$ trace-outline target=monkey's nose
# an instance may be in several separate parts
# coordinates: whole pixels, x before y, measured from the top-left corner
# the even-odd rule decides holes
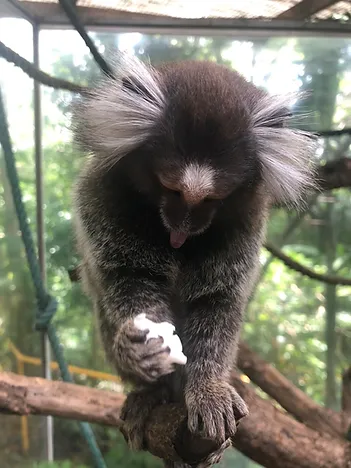
[[[181,193],[182,197],[187,205],[191,207],[199,204],[202,203],[208,194],[206,192],[205,194],[203,190],[199,190],[193,189],[195,190],[183,190]]]

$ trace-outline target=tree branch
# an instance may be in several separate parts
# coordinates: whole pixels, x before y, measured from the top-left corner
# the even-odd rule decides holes
[[[311,269],[302,265],[294,260],[272,244],[267,242],[264,246],[271,254],[282,261],[285,265],[301,274],[309,277],[312,279],[329,284],[336,285],[342,285],[351,286],[351,279],[338,276],[327,275],[318,273]]]
[[[336,160],[329,162],[319,168],[317,176],[318,181],[320,189],[324,191],[346,187],[351,187],[351,158],[341,158]]]
[[[11,373],[0,373],[0,411],[20,415],[51,415],[64,418],[118,427],[123,426],[119,417],[120,411],[126,396],[117,393],[99,390],[88,387],[56,381],[51,381],[40,378],[31,378]],[[218,447],[216,443],[197,437],[193,437],[184,429],[186,425],[186,411],[178,405],[164,405],[155,409],[147,427],[145,435],[149,451],[155,455],[166,459],[181,460],[180,456],[190,462],[199,460],[205,457]]]
[[[332,410],[323,408],[317,404],[293,384],[276,369],[248,347],[244,342],[240,342],[237,364],[241,371],[245,374],[258,386],[266,393],[275,400],[287,411],[309,427],[323,433],[327,433],[333,436],[344,437],[345,433],[343,429],[342,419],[340,415]]]
[[[270,468],[345,468],[351,466],[350,445],[345,441],[315,432],[276,409],[270,402],[258,397],[253,389],[248,385],[243,383],[238,375],[233,372],[232,381],[238,391],[250,406],[251,413],[240,425],[238,432],[233,441],[237,448],[258,462]],[[54,382],[39,378],[31,378],[9,373],[0,373],[0,410],[20,415],[35,414],[51,414],[59,417],[72,418],[120,427],[119,412],[125,397],[114,393],[61,382]],[[210,445],[208,440],[191,438],[186,430],[186,411],[177,405],[162,405],[154,410],[146,430],[146,441],[150,452],[165,459],[179,460],[179,455],[190,461],[205,456],[216,447]]]

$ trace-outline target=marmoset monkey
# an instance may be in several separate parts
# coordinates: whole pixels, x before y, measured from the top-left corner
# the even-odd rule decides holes
[[[303,193],[314,184],[310,161],[316,144],[309,134],[289,128],[286,124],[291,116],[289,97],[271,97],[234,71],[213,63],[188,61],[166,64],[157,68],[122,54],[114,79],[108,78],[78,104],[74,118],[76,139],[90,155],[75,188],[75,226],[79,252],[83,260],[83,282],[99,316],[103,342],[106,352],[122,378],[134,384],[136,389],[128,396],[122,415],[130,445],[136,449],[143,449],[143,430],[151,409],[163,402],[181,401],[187,406],[189,430],[223,442],[224,449],[236,431],[237,421],[249,412],[244,402],[227,380],[234,362],[243,315],[259,263],[259,253],[263,239],[268,209],[272,201],[298,203]],[[172,351],[173,328],[163,335],[164,321],[174,326],[184,350]],[[220,453],[207,459],[207,466],[219,460]],[[161,325],[153,330],[152,323]]]

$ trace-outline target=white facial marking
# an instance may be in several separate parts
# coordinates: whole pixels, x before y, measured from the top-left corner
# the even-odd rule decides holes
[[[144,330],[148,329],[150,331],[147,335],[146,341],[152,338],[162,337],[164,341],[163,343],[163,347],[170,347],[170,353],[169,357],[171,361],[178,364],[185,365],[187,361],[187,357],[183,354],[182,349],[182,344],[180,340],[178,335],[174,333],[175,329],[174,325],[168,322],[156,323],[146,318],[146,314],[143,313],[134,318],[134,326],[140,330]]]
[[[201,166],[195,163],[192,163],[185,167],[181,180],[181,185],[184,197],[186,201],[190,204],[196,204],[202,200],[212,191],[214,187],[215,171],[211,167],[205,166]]]
[[[76,132],[77,138],[81,143],[91,151],[102,155],[101,164],[107,168],[114,164],[124,156],[132,149],[147,139],[153,127],[158,121],[162,114],[165,104],[165,100],[162,89],[162,81],[158,72],[149,64],[145,64],[136,57],[125,53],[119,53],[116,60],[115,73],[115,78],[106,77],[99,87],[91,91],[88,98],[82,100],[76,110],[74,120],[78,125]],[[142,90],[138,93],[123,85],[123,79],[128,79],[137,86],[143,86],[147,93]]]
[[[263,175],[267,188],[276,201],[284,201],[289,203],[298,204],[304,190],[314,187],[313,172],[311,161],[316,148],[316,140],[306,132],[287,127],[283,128],[274,128],[274,124],[279,123],[279,118],[276,117],[283,108],[290,108],[297,96],[292,94],[285,96],[266,96],[258,102],[253,114],[253,130],[258,146],[259,155],[263,168]]]

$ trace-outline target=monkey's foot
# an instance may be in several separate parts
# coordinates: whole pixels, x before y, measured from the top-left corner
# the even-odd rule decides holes
[[[198,464],[196,468],[207,468],[211,467],[216,464],[220,463],[223,457],[225,450],[231,446],[231,439],[229,438],[221,445],[219,449],[212,453],[203,461],[199,464]]]
[[[213,382],[211,381],[187,386],[186,391],[186,404],[188,411],[188,426],[190,431],[220,442],[224,442],[235,434],[239,420],[248,414],[248,409],[244,401],[235,390],[232,386],[225,382]]]
[[[196,465],[192,464],[192,465],[187,464],[184,462],[177,462],[165,461],[164,464],[165,468],[209,468],[216,464],[220,463],[223,457],[225,450],[231,446],[231,440],[227,439],[217,450],[213,452],[209,455],[202,461]]]
[[[164,461],[164,467],[167,468],[191,468],[191,466],[185,463],[181,462]]]
[[[168,402],[169,397],[167,388],[163,385],[156,388],[148,388],[141,390],[131,392],[128,396],[122,408],[120,418],[123,421],[120,429],[126,441],[131,449],[136,450],[145,450],[146,446],[144,438],[146,424],[153,409],[157,406]]]

